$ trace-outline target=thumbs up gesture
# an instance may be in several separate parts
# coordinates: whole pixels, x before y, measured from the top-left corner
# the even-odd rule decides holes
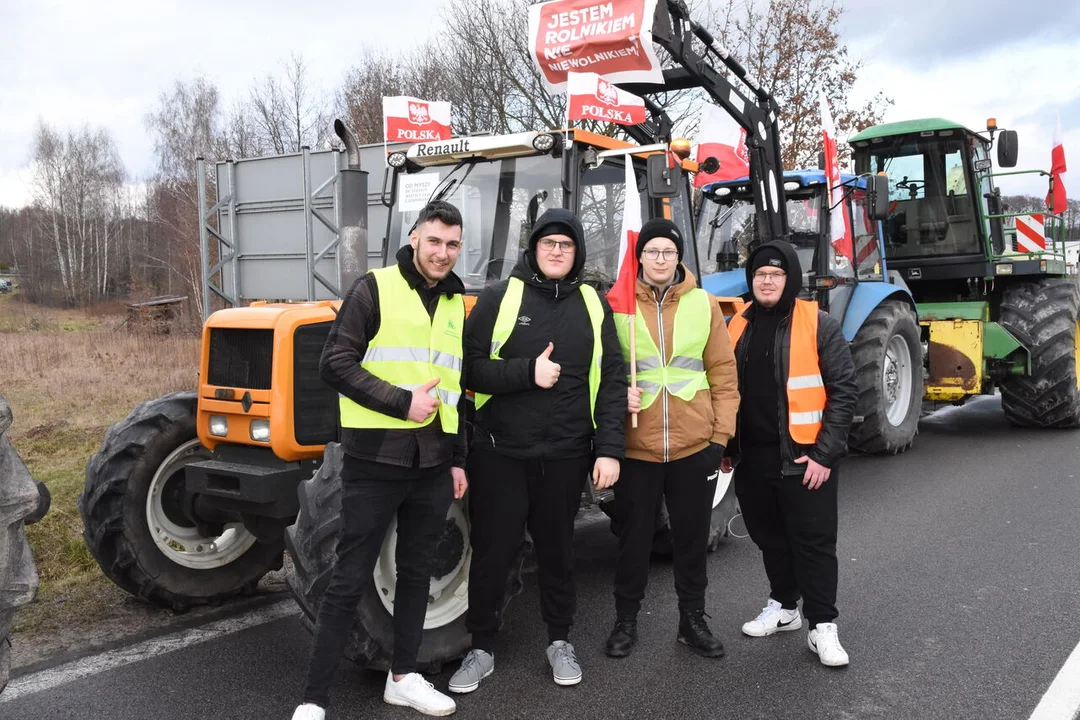
[[[549,342],[547,347],[537,358],[535,363],[534,378],[536,385],[545,389],[551,388],[558,380],[561,369],[560,365],[550,360],[550,356],[554,348],[553,343]]]
[[[435,378],[427,383],[412,390],[412,399],[410,409],[408,415],[409,420],[415,422],[424,422],[436,411],[440,404],[439,399],[428,394],[440,383],[440,378]]]

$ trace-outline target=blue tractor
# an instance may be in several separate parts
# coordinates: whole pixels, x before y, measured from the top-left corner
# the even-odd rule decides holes
[[[830,243],[830,204],[826,174],[820,170],[786,171],[783,176],[784,199],[790,231],[786,239],[794,244],[804,270],[804,295],[841,319],[844,335],[852,346],[860,394],[850,441],[851,448],[866,453],[898,454],[910,447],[916,434],[923,396],[923,351],[914,299],[901,277],[894,273],[891,278],[882,252],[883,234],[880,219],[887,214],[888,194],[882,178],[871,175],[841,175],[841,183],[845,188],[843,204],[852,228],[852,246],[849,252]],[[761,229],[749,177],[704,185],[699,201],[696,227],[703,288],[718,297],[744,297],[748,292],[744,266],[751,250],[772,237]]]

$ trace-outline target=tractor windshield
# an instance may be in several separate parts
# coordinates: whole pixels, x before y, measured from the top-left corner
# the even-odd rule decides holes
[[[719,253],[734,250],[738,255],[738,266],[744,266],[749,254],[762,241],[753,200],[750,196],[732,194],[724,196],[707,195],[704,201],[698,226],[698,239],[699,253],[705,274],[718,272],[717,257]],[[805,272],[814,269],[815,253],[821,233],[820,213],[822,200],[820,192],[794,192],[787,193],[786,203],[791,233],[791,241],[795,246]],[[724,244],[728,242],[732,244],[726,249]]]
[[[874,142],[868,152],[858,152],[856,157],[857,172],[888,173],[891,203],[885,226],[886,256],[896,259],[935,256],[982,254],[984,249],[979,230],[979,219],[967,169],[970,163],[966,137],[959,135],[921,137],[906,135]]]

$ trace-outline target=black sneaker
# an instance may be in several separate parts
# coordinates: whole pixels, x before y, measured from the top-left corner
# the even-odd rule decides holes
[[[616,621],[606,643],[606,654],[611,657],[624,657],[630,654],[637,639],[637,622],[636,617],[620,617]]]
[[[721,641],[712,634],[705,620],[707,616],[703,609],[696,610],[680,610],[680,621],[678,633],[678,641],[687,645],[695,652],[705,657],[718,658],[725,656],[725,650]]]

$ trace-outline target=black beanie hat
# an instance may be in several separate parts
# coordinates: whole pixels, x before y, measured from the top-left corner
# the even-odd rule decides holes
[[[543,237],[558,234],[568,236],[577,246],[577,232],[567,223],[557,221],[546,223],[542,228],[537,228],[542,231],[542,235],[537,236],[537,241]]]
[[[659,237],[668,238],[674,243],[678,252],[678,261],[682,262],[684,251],[684,243],[681,230],[672,221],[662,218],[655,218],[645,222],[639,233],[635,252],[639,261],[645,246],[650,240]]]
[[[787,259],[783,253],[777,248],[766,245],[761,247],[758,251],[753,254],[750,272],[753,273],[759,268],[766,266],[778,268],[788,272]]]

